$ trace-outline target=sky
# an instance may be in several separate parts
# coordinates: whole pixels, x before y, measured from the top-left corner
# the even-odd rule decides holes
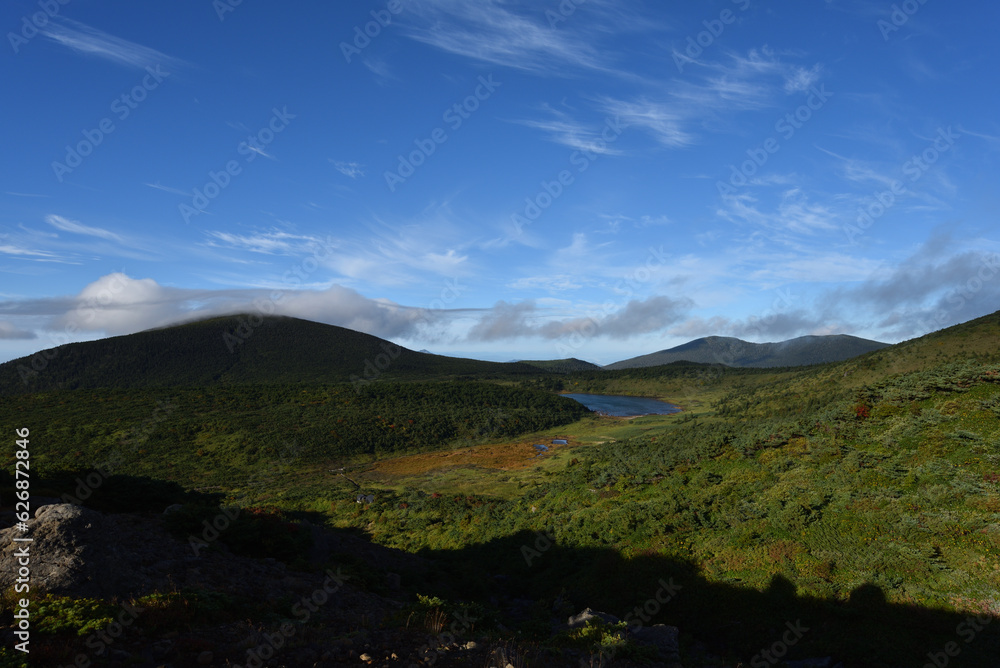
[[[761,342],[814,334],[848,334],[894,343],[1000,310],[998,43],[999,3],[987,0],[947,3],[943,0],[733,0],[670,2],[631,0],[389,0],[346,2],[235,0],[7,0],[0,8],[2,104],[0,179],[0,362],[70,342],[98,339],[226,313],[290,315],[367,332],[416,350],[492,360],[582,358],[602,365],[714,334]]]

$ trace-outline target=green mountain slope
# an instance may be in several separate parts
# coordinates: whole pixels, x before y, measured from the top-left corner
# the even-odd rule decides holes
[[[69,344],[0,365],[0,396],[61,389],[110,387],[127,388],[257,383],[285,383],[353,381],[363,384],[381,378],[416,378],[502,374],[542,374],[539,368],[524,363],[504,364],[446,357],[412,351],[373,336],[340,327],[286,317],[229,316],[90,342]]]
[[[597,370],[602,368],[598,365],[574,358],[557,360],[524,360],[521,362],[553,373],[569,373],[578,371]]]
[[[738,367],[754,367],[758,368],[802,366],[843,360],[886,347],[888,344],[846,335],[806,336],[776,343],[751,343],[736,338],[712,336],[698,339],[673,348],[617,362],[603,367],[611,370],[662,365],[680,361],[716,364]]]

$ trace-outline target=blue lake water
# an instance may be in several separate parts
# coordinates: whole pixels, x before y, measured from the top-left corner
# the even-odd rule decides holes
[[[584,394],[562,394],[583,404],[592,410],[611,416],[634,416],[655,414],[664,415],[680,412],[680,408],[672,404],[655,399],[638,397]]]

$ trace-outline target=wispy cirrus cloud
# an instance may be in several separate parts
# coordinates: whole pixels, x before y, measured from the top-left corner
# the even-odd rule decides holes
[[[144,183],[148,187],[184,197],[190,197],[192,192],[188,191],[186,192],[176,188],[162,185],[158,183]]]
[[[727,53],[718,60],[699,63],[702,67],[667,82],[657,81],[645,82],[648,91],[631,97],[604,96],[597,100],[597,105],[603,112],[619,118],[624,125],[646,131],[661,146],[667,148],[686,148],[698,143],[700,134],[709,123],[724,130],[730,126],[727,119],[740,112],[761,110],[778,105],[787,94],[806,91],[817,82],[823,68],[819,65],[805,68],[781,59],[771,50],[765,47],[742,53]]]
[[[786,93],[806,92],[819,81],[822,71],[822,67],[819,63],[810,68],[794,67],[786,74],[784,88]]]
[[[828,205],[812,201],[801,187],[791,187],[781,191],[775,205],[769,208],[748,192],[724,197],[717,213],[721,218],[738,223],[746,223],[775,231],[809,235],[837,230],[843,219],[842,212],[832,208]]]
[[[54,17],[40,32],[54,42],[85,56],[94,57],[128,67],[141,69],[158,65],[175,68],[188,65],[185,61],[167,55],[154,49],[115,36],[77,21],[60,16]]]
[[[352,179],[357,179],[357,178],[365,175],[364,166],[356,162],[336,161],[330,158],[330,161],[340,173]]]
[[[515,121],[517,124],[546,132],[550,141],[566,146],[572,149],[600,155],[620,155],[621,151],[615,148],[604,137],[607,133],[609,122],[614,124],[613,131],[617,132],[624,123],[619,123],[609,120],[597,125],[579,121],[566,112],[547,105],[543,105],[543,111],[553,117],[548,119]]]
[[[689,145],[695,141],[692,133],[684,129],[683,125],[688,119],[685,114],[678,111],[677,106],[669,103],[657,103],[643,97],[631,101],[610,99],[603,100],[602,106],[605,112],[620,119],[621,125],[643,129],[651,134],[658,143],[669,148],[677,148]]]
[[[460,0],[414,0],[409,6],[406,28],[411,38],[449,53],[488,63],[541,74],[564,76],[571,70],[587,69],[605,71],[610,70],[605,55],[569,26],[561,25],[557,28],[549,25],[544,14],[533,5],[518,7],[518,3],[490,0],[467,2]],[[606,3],[593,1],[594,8],[599,9]]]
[[[221,231],[210,231],[205,233],[208,237],[207,246],[233,249],[269,255],[288,255],[305,252],[319,244],[323,240],[314,236],[293,234],[281,231],[259,232],[245,235]]]
[[[70,233],[101,238],[107,240],[121,243],[125,240],[119,235],[104,229],[84,225],[76,221],[57,215],[47,215],[44,220],[51,226],[59,230]]]
[[[35,258],[42,258],[56,260],[60,258],[55,254],[50,252],[27,248],[20,247],[9,244],[0,244],[0,253],[8,255]]]

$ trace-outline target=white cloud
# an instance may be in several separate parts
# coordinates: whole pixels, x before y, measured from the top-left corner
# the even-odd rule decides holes
[[[27,318],[49,315],[47,330],[62,331],[71,326],[77,331],[121,335],[196,319],[239,313],[268,312],[337,325],[382,337],[394,338],[412,335],[446,320],[447,312],[408,307],[386,300],[368,298],[346,287],[335,285],[319,290],[234,289],[226,290],[198,290],[166,287],[149,278],[134,279],[120,271],[102,277],[86,286],[75,297],[55,300],[19,300],[5,304],[5,310],[10,316]]]
[[[56,215],[48,215],[45,219],[47,223],[59,230],[75,234],[97,237],[112,241],[123,242],[123,238],[112,232],[100,228],[90,227],[69,219]]]
[[[331,158],[330,161],[340,173],[352,179],[356,179],[361,176],[365,176],[365,172],[361,164],[354,162],[335,161]]]
[[[555,115],[555,119],[541,120],[527,120],[517,121],[519,124],[546,132],[549,136],[550,141],[566,146],[572,149],[600,155],[620,155],[621,151],[614,149],[609,141],[602,137],[610,123],[614,123],[611,119],[599,124],[590,124],[578,121],[572,118],[564,112],[546,106],[546,110]],[[612,137],[617,140],[618,134],[608,135]]]
[[[686,114],[679,112],[676,104],[652,102],[644,97],[631,101],[605,99],[601,106],[607,113],[619,119],[622,125],[628,127],[634,126],[646,130],[662,145],[669,148],[683,147],[693,143],[693,135],[682,127],[685,122],[689,120]]]
[[[616,308],[610,308],[606,305],[590,309],[578,308],[574,310],[592,313],[584,316],[562,317],[538,308],[533,300],[513,304],[500,300],[475,323],[466,336],[468,341],[494,341],[524,338],[539,338],[562,341],[571,346],[593,337],[604,337],[612,339],[627,339],[664,330],[671,325],[676,324],[692,305],[689,300],[657,295],[644,300],[632,300]]]
[[[36,339],[37,337],[36,333],[20,329],[9,323],[0,321],[0,340],[27,340]]]
[[[162,184],[156,183],[145,183],[145,185],[151,188],[159,190],[173,194],[185,197],[190,197],[192,193],[190,191],[186,192],[179,189],[161,185]]]
[[[5,244],[0,244],[0,253],[17,256],[44,258],[54,260],[59,258],[55,253],[18,247],[13,245]]]
[[[810,68],[794,67],[786,74],[784,88],[786,93],[804,92],[810,89],[820,78],[822,71],[822,67],[819,63]]]
[[[135,68],[140,68],[161,66],[174,68],[185,65],[184,61],[169,56],[156,50],[109,34],[98,29],[64,17],[53,17],[46,28],[39,31],[53,41],[79,53]]]
[[[209,238],[207,246],[226,248],[270,255],[287,255],[304,252],[314,248],[322,242],[318,237],[300,235],[279,231],[264,232],[244,235],[220,231],[210,231],[205,233]]]
[[[404,19],[411,38],[452,54],[488,63],[546,75],[565,76],[569,70],[584,69],[607,71],[604,54],[592,45],[593,40],[583,39],[568,26],[551,27],[537,6],[529,5],[516,12],[516,3],[499,0],[483,0],[476,2],[461,0],[412,0]],[[605,3],[591,0],[591,6],[577,9],[582,12],[601,7]]]

